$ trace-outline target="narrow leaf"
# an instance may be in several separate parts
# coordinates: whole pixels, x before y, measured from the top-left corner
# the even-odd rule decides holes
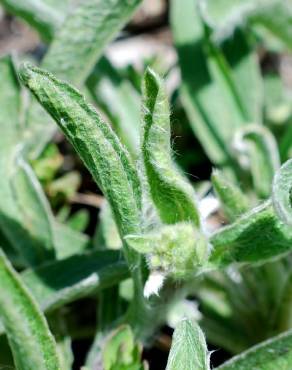
[[[43,311],[49,312],[82,298],[95,294],[99,291],[113,286],[117,284],[121,281],[129,277],[129,271],[126,262],[117,251],[99,251],[86,254],[72,256],[61,261],[51,262],[37,268],[26,270],[20,275],[21,279],[35,299]],[[4,329],[0,328],[0,335]]]
[[[137,92],[128,80],[122,76],[120,72],[113,66],[107,58],[103,57],[95,66],[88,79],[87,80],[87,86],[97,104],[106,114],[109,117],[115,131],[130,153],[136,156],[139,150],[140,114],[140,100]],[[111,104],[114,100],[115,104]]]
[[[42,309],[46,311],[55,309],[80,298],[92,294],[97,291],[114,285],[129,276],[129,272],[125,261],[121,256],[119,252],[111,251],[99,251],[81,255],[76,255],[57,262],[52,262],[43,266],[34,269],[28,270],[21,274],[22,279],[30,290]]]
[[[231,263],[237,262],[242,263],[254,263],[274,258],[290,251],[292,244],[292,229],[282,223],[275,213],[269,200],[263,204],[246,213],[231,225],[221,228],[210,237],[209,241],[213,247],[209,261],[217,266],[225,266]]]
[[[0,73],[1,77],[0,125],[2,134],[0,140],[0,185],[1,193],[0,216],[0,225],[1,231],[8,243],[30,264],[35,264],[53,257],[54,256],[53,245],[52,227],[49,207],[39,184],[29,166],[25,161],[22,156],[19,143],[23,134],[20,117],[21,105],[21,93],[19,84],[11,57],[5,57],[0,59]]]
[[[282,166],[276,173],[273,183],[272,195],[273,203],[275,210],[280,219],[286,224],[290,226],[292,225],[292,159],[290,159],[282,165]]]
[[[35,253],[38,261],[45,261],[49,259],[53,259],[55,255],[54,247],[53,220],[53,215],[48,202],[39,182],[30,166],[19,156],[16,160],[15,172],[11,177],[11,186],[15,201],[22,216],[22,225],[29,233],[31,239],[35,241]]]
[[[152,198],[154,203],[158,210],[161,219],[164,223],[171,224],[184,221],[189,221],[198,227],[200,224],[200,218],[196,202],[196,194],[191,184],[183,176],[173,162],[171,157],[170,136],[170,116],[168,100],[162,81],[156,73],[149,69],[147,69],[144,76],[143,85],[143,134],[142,151],[144,164]]]
[[[234,143],[234,147],[241,155],[246,156],[247,160],[252,176],[255,190],[260,197],[267,198],[271,192],[272,181],[276,170],[280,167],[280,159],[276,141],[273,135],[267,128],[257,125],[249,125],[248,127],[238,130],[235,136]]]
[[[20,370],[29,370],[33,369],[46,370],[61,370],[55,342],[49,329],[45,319],[30,293],[22,283],[20,279],[2,252],[0,252],[0,278],[1,282],[0,293],[0,316],[4,326],[13,354],[16,367]]]
[[[171,20],[173,36],[178,53],[182,77],[181,98],[195,133],[212,161],[222,165],[230,163],[233,157],[230,144],[234,130],[250,122],[262,119],[258,104],[261,100],[261,82],[259,70],[256,59],[243,32],[236,33],[225,49],[213,43],[211,29],[205,23],[204,27],[196,2],[189,0],[185,1],[182,7],[180,0],[171,0]],[[245,89],[246,85],[255,96],[246,98]]]
[[[77,85],[82,84],[90,72],[106,46],[126,23],[142,0],[132,0],[128,1],[120,0],[83,0],[67,18],[60,31],[56,36],[42,64],[44,68],[57,75],[57,76]]]
[[[83,160],[107,198],[110,204],[121,235],[125,235],[139,232],[140,224],[141,193],[140,182],[137,172],[126,149],[122,146],[117,137],[108,124],[101,120],[94,108],[86,103],[82,95],[69,85],[58,80],[48,73],[35,67],[25,64],[20,71],[20,75],[23,82],[34,94],[46,110],[50,113]]]
[[[229,361],[216,369],[217,370],[271,370],[277,369],[286,370],[290,370],[292,366],[292,332],[290,331],[264,342],[233,358]]]
[[[167,364],[166,370],[209,370],[209,357],[204,334],[195,322],[190,320],[184,319],[178,325],[173,335],[173,340]]]
[[[212,174],[212,183],[216,193],[221,203],[224,212],[227,217],[230,221],[234,221],[238,216],[242,214],[248,210],[249,203],[247,198],[242,192],[240,188],[227,179],[221,171],[215,170]]]

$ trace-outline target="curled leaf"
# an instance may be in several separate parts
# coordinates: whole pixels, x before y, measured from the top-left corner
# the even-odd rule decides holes
[[[198,227],[200,224],[200,218],[196,201],[196,194],[191,184],[183,176],[173,162],[171,157],[170,136],[170,117],[169,106],[167,96],[161,79],[155,72],[148,68],[145,73],[143,81],[143,122],[142,145],[142,151],[146,175],[148,180],[151,196],[162,221],[167,224],[174,224],[178,222],[189,221]]]
[[[248,210],[248,200],[242,192],[240,188],[227,179],[221,171],[215,170],[212,174],[212,183],[215,190],[216,194],[220,200],[223,210],[225,214],[230,221],[234,221],[238,216],[242,214]]]
[[[252,176],[255,189],[260,197],[266,198],[270,195],[273,177],[275,172],[280,166],[280,160],[276,140],[270,131],[265,127],[257,125],[248,125],[248,126],[237,131],[234,140],[234,148],[238,151],[239,155],[243,156],[243,160],[247,161],[247,165],[250,169]]]

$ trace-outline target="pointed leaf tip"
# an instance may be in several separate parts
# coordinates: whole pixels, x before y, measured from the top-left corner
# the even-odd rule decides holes
[[[25,62],[21,64],[18,70],[18,74],[21,81],[23,83],[27,86],[30,79],[32,75],[32,70],[34,67],[31,63],[27,62]]]

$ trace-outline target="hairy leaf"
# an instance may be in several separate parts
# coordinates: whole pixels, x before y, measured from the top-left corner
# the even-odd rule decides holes
[[[138,94],[128,80],[122,77],[118,70],[113,67],[113,66],[107,58],[103,57],[96,65],[90,75],[87,81],[87,86],[98,106],[101,107],[110,119],[115,131],[132,155],[137,156],[139,149],[140,115],[140,103]],[[114,100],[115,104],[111,104]]]
[[[107,45],[115,36],[130,18],[137,7],[141,2],[141,0],[85,0],[78,3],[68,15],[64,23],[57,33],[51,45],[42,62],[42,66],[59,77],[73,84],[81,87]],[[30,139],[27,143],[27,147],[32,158],[37,157],[53,134],[54,128],[49,117],[45,115],[41,107],[33,101],[27,119],[29,128],[28,132]]]
[[[176,167],[171,158],[170,135],[170,116],[168,100],[162,81],[158,75],[150,69],[147,69],[144,76],[143,85],[143,132],[142,151],[145,170],[150,189],[150,193],[154,203],[158,210],[161,220],[165,223],[170,224],[174,224],[178,222],[189,221],[198,227],[200,224],[200,218],[196,202],[196,194],[191,184],[183,176]]]
[[[1,97],[0,106],[1,110],[0,121],[0,125],[2,132],[0,140],[0,183],[1,193],[0,216],[0,225],[1,231],[11,246],[30,264],[35,264],[54,257],[52,224],[51,213],[40,186],[29,166],[25,161],[21,151],[22,147],[19,143],[22,137],[20,113],[21,111],[20,88],[14,68],[13,62],[10,57],[5,57],[0,60],[1,90]]]
[[[20,275],[21,279],[25,284],[43,311],[53,311],[67,304],[87,296],[94,294],[98,291],[115,285],[129,276],[129,271],[125,261],[117,251],[99,251],[86,254],[79,254],[67,258],[61,261],[51,262],[39,267],[32,269],[26,270]]]
[[[127,151],[121,144],[109,125],[101,119],[93,107],[87,104],[81,94],[69,85],[58,80],[49,73],[25,63],[20,72],[20,76],[25,85],[31,90],[46,110],[50,113],[83,160],[107,198],[112,208],[121,236],[138,232],[140,226],[140,218],[141,198],[140,181],[136,170]]]
[[[139,345],[134,342],[134,336],[132,332],[130,327],[125,325],[120,327],[109,336],[103,350],[103,364],[105,370],[142,370],[141,358],[141,349]]]
[[[280,167],[280,160],[276,141],[273,135],[267,128],[257,125],[249,125],[249,126],[239,130],[236,132],[234,142],[235,149],[241,154],[246,156],[251,172],[255,189],[259,196],[266,198],[270,195],[273,177],[275,172]]]
[[[246,263],[252,263],[264,261],[281,255],[290,251],[292,246],[292,229],[282,223],[275,213],[270,201],[268,201],[263,204],[246,213],[231,225],[221,228],[210,237],[209,241],[213,247],[210,258],[210,262],[218,266],[225,266],[233,262]]]
[[[128,276],[129,272],[125,261],[121,258],[120,253],[113,251],[99,251],[81,255],[76,255],[60,261],[47,264],[34,269],[25,271],[21,276],[26,285],[32,293],[42,309],[46,311],[58,308],[68,303],[89,295],[97,291],[116,284]]]
[[[215,369],[220,370],[272,370],[276,369],[287,370],[291,369],[292,363],[292,331],[287,332],[269,340],[264,342],[233,358],[230,361]]]
[[[212,172],[212,183],[216,193],[221,203],[224,212],[227,217],[230,221],[234,221],[238,216],[242,214],[248,210],[249,203],[247,198],[242,192],[240,188],[238,187],[225,177],[223,173],[217,170]]]
[[[198,325],[193,321],[185,319],[178,324],[173,335],[173,340],[167,364],[166,370],[182,370],[186,369],[191,370],[210,370],[208,352],[204,335]]]
[[[174,225],[166,225],[161,227],[156,231],[149,233],[145,233],[141,235],[130,235],[126,236],[126,240],[129,245],[139,253],[146,254],[148,258],[149,266],[154,270],[162,271],[167,274],[174,276],[175,278],[184,279],[195,275],[200,267],[204,266],[208,257],[208,247],[206,239],[203,234],[199,231],[190,223],[185,222],[181,222]]]
[[[276,212],[279,217],[285,224],[292,225],[292,159],[284,163],[280,169],[277,172],[274,178],[273,185],[272,194],[273,204]]]
[[[142,0],[132,0],[128,1],[120,0],[83,0],[67,18],[60,31],[56,36],[42,64],[44,68],[57,75],[57,76],[77,85],[82,84],[106,46],[129,19]]]
[[[46,370],[61,370],[55,342],[49,330],[48,326],[44,317],[40,311],[32,296],[22,282],[2,252],[0,252],[0,278],[1,282],[0,291],[0,316],[6,331],[13,354],[15,364],[18,370],[29,370],[33,369]]]

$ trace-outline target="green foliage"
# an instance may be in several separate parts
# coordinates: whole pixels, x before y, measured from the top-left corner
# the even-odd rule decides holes
[[[179,323],[174,333],[172,345],[169,356],[167,365],[166,370],[179,370],[183,368],[183,367],[190,370],[210,370],[209,361],[209,357],[204,335],[198,325],[190,320],[185,319]]]
[[[277,368],[283,370],[287,370],[291,368],[292,362],[292,337],[291,330],[277,337],[273,338],[254,347],[238,356],[235,357],[222,366],[219,367],[218,370],[243,370],[247,369],[254,370],[271,370]]]
[[[178,222],[189,221],[198,227],[200,224],[200,218],[196,203],[196,196],[194,190],[187,180],[181,175],[171,160],[169,107],[166,93],[162,82],[159,77],[151,70],[147,68],[143,81],[143,114],[142,151],[144,164],[151,195],[162,221],[167,224],[174,224]]]
[[[224,213],[228,220],[233,221],[248,210],[249,206],[248,198],[244,195],[239,187],[227,178],[225,177],[223,173],[218,170],[214,170],[211,177],[212,183],[217,196],[221,203]]]
[[[147,369],[149,365],[141,360],[142,344],[151,342],[174,308],[179,318],[192,309],[191,317],[199,317],[202,330],[195,321],[183,319],[175,330],[166,370],[210,370],[209,355],[203,330],[208,342],[236,354],[251,348],[217,369],[291,369],[292,284],[291,263],[292,231],[291,140],[290,104],[276,66],[265,67],[268,52],[291,49],[291,4],[277,0],[248,1],[230,0],[170,1],[171,29],[178,54],[178,64],[164,72],[167,85],[157,73],[148,67],[143,75],[131,65],[124,69],[118,68],[112,60],[102,55],[108,44],[126,24],[140,4],[141,0],[31,1],[0,0],[5,9],[27,21],[49,44],[40,68],[24,62],[19,69],[19,79],[32,93],[30,101],[22,90],[11,56],[0,58],[0,124],[2,131],[0,139],[0,251],[0,297],[0,363],[20,369],[71,369],[73,361],[71,343],[82,338],[93,341],[85,366],[90,370],[104,366],[105,370]],[[175,138],[185,131],[176,122],[178,116],[190,124],[204,151],[216,167],[209,182],[200,183],[200,172],[194,185],[177,164],[172,144],[171,126]],[[97,225],[94,208],[85,204],[75,206],[77,191],[83,191],[88,179],[81,163],[59,136],[52,140],[55,129],[52,117],[89,171],[105,198]],[[184,163],[210,167],[200,148],[185,153]],[[90,308],[97,306],[97,327],[88,322],[83,299]],[[181,73],[181,82],[171,80],[178,68]],[[286,333],[257,346],[253,345],[285,331]],[[189,306],[188,296],[199,301],[198,313],[193,302]],[[140,129],[139,99],[143,107]],[[142,82],[141,99],[137,81]],[[86,228],[91,235],[82,234]]]
[[[105,370],[141,370],[145,368],[141,363],[141,347],[134,342],[134,336],[129,326],[122,326],[110,335],[105,344],[103,351],[103,365]]]
[[[291,226],[292,220],[292,194],[291,177],[292,161],[290,160],[285,162],[283,166],[279,169],[275,175],[273,185],[273,192],[272,194],[273,204],[277,214],[284,223]]]
[[[0,315],[4,325],[13,354],[13,356],[17,369],[24,370],[34,369],[47,370],[61,370],[55,342],[46,322],[34,299],[23,284],[5,256],[0,250],[0,267],[1,289],[0,300]]]

